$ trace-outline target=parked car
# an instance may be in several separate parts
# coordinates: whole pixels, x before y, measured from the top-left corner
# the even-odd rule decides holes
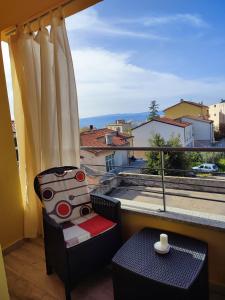
[[[219,169],[217,165],[215,164],[209,163],[205,163],[203,164],[202,164],[198,166],[192,167],[192,170],[196,172],[210,173],[217,172],[218,172]]]

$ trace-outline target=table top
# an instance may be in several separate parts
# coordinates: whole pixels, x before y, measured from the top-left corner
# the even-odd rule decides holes
[[[207,244],[198,240],[174,233],[150,228],[145,228],[132,236],[118,251],[113,258],[113,264],[116,264],[125,269],[149,279],[179,288],[188,289],[197,277],[203,266],[206,259],[207,251]],[[158,241],[161,233],[165,233],[168,234],[168,241],[171,247],[170,252],[162,255],[155,252],[154,247],[154,243]]]

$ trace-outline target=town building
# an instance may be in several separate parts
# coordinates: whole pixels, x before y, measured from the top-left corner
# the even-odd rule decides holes
[[[224,124],[225,124],[225,100],[221,100],[221,102],[219,103],[214,104],[209,106],[209,111],[210,119],[214,121],[214,127],[217,132],[219,130],[221,125]]]
[[[120,167],[125,166],[129,164],[129,158],[131,154],[127,151],[122,151],[118,150],[114,151],[110,150],[81,150],[81,164],[88,166],[93,169],[98,171],[107,172]],[[80,134],[81,142],[81,146],[103,147],[112,146],[132,146],[132,136],[115,131],[107,128],[101,129],[92,129],[88,131],[83,132]]]
[[[201,103],[191,102],[193,101],[188,101],[181,99],[178,103],[165,109],[164,111],[165,115],[165,117],[173,119],[175,119],[185,116],[183,115],[188,115],[196,117],[200,117],[204,119],[208,119],[209,117],[209,108]]]
[[[214,134],[213,121],[211,120],[207,120],[203,119],[200,117],[191,116],[187,115],[189,116],[184,116],[176,120],[178,121],[191,123],[192,124],[192,128],[193,142],[194,147],[211,147],[214,141]]]
[[[131,127],[131,122],[127,122],[124,120],[116,120],[116,122],[114,123],[108,124],[107,127],[109,129],[123,133],[127,133],[131,130],[132,126]]]
[[[179,137],[182,147],[192,147],[193,145],[192,127],[191,123],[178,121],[169,118],[163,117],[158,117],[146,122],[145,122],[138,126],[132,129],[132,132],[134,147],[150,147],[150,140],[158,133],[166,142],[172,137]],[[140,157],[145,158],[145,152],[137,151],[139,152],[135,152],[135,157]]]

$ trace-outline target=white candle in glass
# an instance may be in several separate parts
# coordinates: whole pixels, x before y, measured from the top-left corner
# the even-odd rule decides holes
[[[168,235],[166,234],[160,234],[160,239],[161,247],[163,248],[167,248],[168,246]]]

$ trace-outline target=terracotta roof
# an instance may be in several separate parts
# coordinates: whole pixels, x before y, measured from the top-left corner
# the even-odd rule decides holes
[[[164,117],[156,117],[149,121],[143,123],[136,127],[131,130],[133,130],[140,127],[153,121],[155,121],[171,125],[180,127],[184,128],[191,125],[192,124],[188,122],[184,122],[176,121],[176,120]]]
[[[160,117],[162,118],[155,118],[152,120],[158,121],[163,123],[167,123],[167,124],[176,126],[184,128],[191,125],[191,123],[187,122],[176,121],[176,120],[165,117]]]
[[[203,107],[207,108],[209,107],[200,103],[193,102],[191,101],[183,100],[178,103],[176,103],[176,104],[169,107],[163,110],[165,111],[169,109],[174,107],[183,103],[185,103],[199,107]]]
[[[130,136],[125,134],[117,133],[118,132],[107,128],[102,128],[104,129],[92,130],[83,132],[80,134],[81,140],[81,146],[85,146],[102,147],[118,146],[122,146],[129,145],[129,142],[126,140],[132,137]],[[113,134],[112,141],[112,145],[107,145],[105,139],[105,135],[110,133]],[[92,152],[96,153],[102,151],[100,150],[93,150],[95,151],[90,150],[90,152]]]
[[[186,118],[195,120],[209,123],[213,123],[213,120],[203,119],[205,118],[194,116],[188,115],[184,115],[186,116],[181,116],[183,117],[179,118],[175,120],[179,120],[183,118]]]

